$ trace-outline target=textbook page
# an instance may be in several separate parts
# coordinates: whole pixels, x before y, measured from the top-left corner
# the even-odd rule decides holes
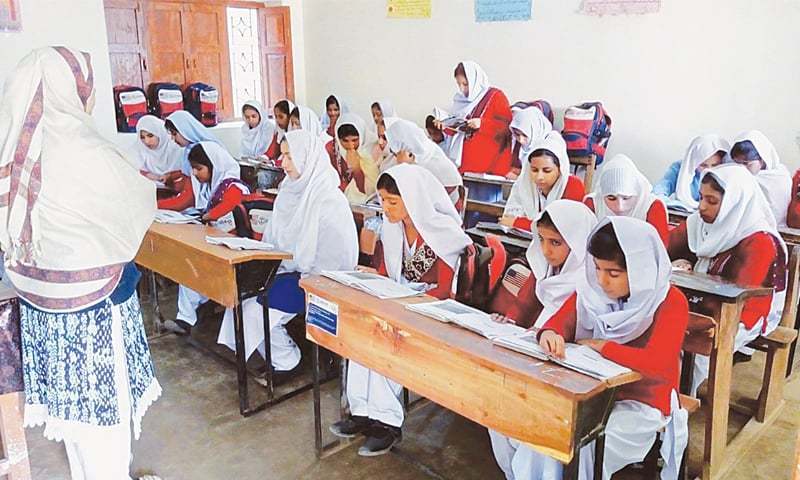
[[[200,219],[198,215],[192,215],[170,210],[165,210],[159,209],[155,214],[154,220],[158,223],[173,224],[201,224]]]
[[[323,271],[322,275],[335,281],[351,287],[356,288],[381,299],[391,299],[402,298],[420,295],[424,292],[415,289],[408,285],[402,285],[384,276],[368,272],[352,271]]]
[[[451,299],[446,300],[407,305],[407,309],[446,323],[452,323],[490,339],[502,336],[520,335],[527,330],[514,324],[506,324],[493,321],[489,314]]]
[[[273,245],[253,239],[240,237],[220,237],[206,236],[205,241],[210,244],[225,246],[234,250],[261,250],[268,251],[276,249]]]

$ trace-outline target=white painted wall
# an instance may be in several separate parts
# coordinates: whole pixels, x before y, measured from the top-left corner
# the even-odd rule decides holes
[[[448,107],[455,89],[452,72],[459,59],[474,59],[484,67],[493,83],[504,90],[511,100],[546,98],[558,109],[586,100],[602,100],[613,117],[613,133],[609,153],[623,152],[631,156],[652,180],[660,176],[667,164],[681,157],[692,136],[713,131],[731,138],[744,129],[758,128],[773,140],[784,161],[793,170],[799,166],[797,139],[800,126],[796,120],[800,105],[797,84],[800,73],[799,35],[800,2],[789,0],[665,0],[658,15],[594,18],[576,13],[581,0],[536,0],[531,22],[475,24],[471,0],[434,0],[431,20],[390,20],[385,17],[385,2],[373,0],[314,0],[303,3],[308,103],[319,113],[329,92],[339,93],[365,117],[372,100],[390,98],[401,115],[420,123],[433,105]]]

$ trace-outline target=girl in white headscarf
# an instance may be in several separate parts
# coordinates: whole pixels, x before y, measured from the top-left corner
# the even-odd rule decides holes
[[[452,138],[449,149],[450,158],[455,162],[461,172],[484,173],[505,176],[511,171],[511,140],[508,128],[512,118],[510,106],[505,94],[497,88],[490,85],[487,75],[477,63],[472,61],[463,61],[457,65],[454,74],[459,91],[454,96],[449,113],[453,118],[465,121],[466,125],[455,129],[449,128],[439,118],[433,122],[436,128]]]
[[[510,179],[515,179],[520,175],[523,163],[533,151],[531,147],[544,137],[548,133],[553,130],[551,122],[545,116],[539,108],[535,107],[521,108],[512,108],[512,120],[509,126],[512,136],[512,170],[506,177]]]
[[[331,165],[320,136],[309,131],[298,130],[288,132],[282,145],[282,164],[287,174],[276,200],[271,219],[262,240],[280,250],[292,253],[293,258],[282,262],[268,294],[270,327],[271,360],[276,372],[278,382],[300,363],[301,351],[283,327],[295,316],[303,312],[305,295],[298,284],[301,277],[327,270],[353,270],[358,262],[358,243],[355,224],[348,202],[338,187],[338,179]],[[254,298],[243,302],[245,345],[246,359],[257,349],[264,356],[263,309]],[[229,309],[225,314],[218,338],[219,343],[235,349],[233,312]]]
[[[376,128],[384,124],[384,118],[397,117],[397,113],[393,106],[389,100],[384,99],[374,102],[371,106],[372,117]]]
[[[340,179],[340,186],[351,204],[362,204],[375,193],[375,186],[380,169],[371,155],[371,150],[377,139],[368,136],[363,119],[352,113],[343,113],[338,119],[336,126],[336,162],[335,166]]]
[[[242,135],[240,153],[243,157],[257,158],[267,154],[276,132],[276,124],[265,115],[261,103],[255,100],[251,100],[244,103],[242,107],[242,113],[244,120],[242,127]]]
[[[678,202],[689,211],[695,211],[699,203],[700,178],[704,170],[722,164],[730,148],[728,142],[719,135],[708,134],[694,138],[687,149],[683,160],[674,162],[668,169],[664,176],[653,188],[653,193],[660,196],[671,199]]]
[[[461,219],[439,181],[428,171],[416,165],[401,164],[390,169],[381,175],[377,186],[386,221],[381,232],[381,240],[376,249],[374,257],[378,263],[378,272],[399,283],[416,284],[426,289],[428,294],[440,299],[451,298],[459,258],[471,241],[461,228]],[[364,456],[374,456],[388,452],[401,436],[400,428],[404,419],[403,407],[400,398],[402,386],[350,360],[347,377],[347,396],[352,416],[331,426],[331,431],[338,436],[350,437],[366,431],[368,438],[358,453]]]
[[[792,180],[791,174],[781,162],[775,147],[764,134],[756,130],[752,130],[741,134],[736,138],[730,156],[732,161],[745,167],[754,175],[761,188],[779,227],[785,227],[788,208],[791,200]]]
[[[677,393],[680,370],[680,354],[688,319],[688,302],[680,290],[670,285],[671,265],[665,248],[656,230],[637,218],[611,216],[600,221],[590,236],[585,271],[575,293],[539,332],[539,343],[545,351],[557,358],[563,358],[567,342],[575,342],[599,352],[602,356],[641,374],[644,379],[620,388],[605,430],[605,452],[602,478],[606,479],[629,464],[643,461],[660,431],[664,431],[661,452],[665,462],[661,479],[676,479],[687,439],[687,412],[680,408]],[[561,464],[522,445],[511,463],[516,478],[561,478]],[[593,479],[594,443],[580,451],[581,479]]]
[[[584,203],[595,212],[599,221],[610,216],[626,216],[636,218],[648,222],[656,228],[666,246],[669,234],[667,211],[664,202],[651,192],[652,188],[650,182],[638,169],[631,159],[625,155],[619,154],[604,164],[595,183],[594,192],[586,196]]]
[[[669,252],[677,267],[715,275],[744,286],[775,287],[775,295],[750,298],[745,302],[740,318],[741,322],[734,347],[739,350],[760,334],[770,332],[778,325],[785,297],[786,248],[776,228],[775,220],[755,178],[740,166],[727,164],[706,171],[701,182],[701,200],[698,210],[670,234]],[[693,392],[708,375],[708,357],[697,356]]]
[[[522,162],[522,172],[513,185],[502,216],[499,220],[501,224],[528,230],[532,230],[532,223],[551,202],[561,199],[566,199],[580,202],[586,192],[582,182],[578,177],[570,174],[570,165],[565,142],[560,133],[552,130],[526,147],[530,153]]]
[[[349,113],[349,106],[343,101],[339,95],[332,94],[327,97],[325,104],[325,110],[320,119],[322,127],[325,128],[329,136],[334,137],[335,135],[335,127],[341,114]]]
[[[139,274],[132,262],[155,214],[155,185],[138,173],[138,164],[99,134],[92,116],[95,94],[92,63],[89,54],[64,47],[44,47],[25,56],[7,78],[0,107],[0,237],[7,275],[20,297],[22,358],[25,377],[25,426],[44,425],[44,437],[64,442],[73,479],[130,479],[131,434],[138,439],[143,415],[162,392],[153,370],[136,292]]]
[[[169,173],[180,172],[183,154],[183,149],[173,142],[164,126],[164,121],[153,115],[145,115],[139,119],[136,128],[137,138],[135,149],[141,162],[140,171],[144,176],[151,180],[162,183],[166,181]]]

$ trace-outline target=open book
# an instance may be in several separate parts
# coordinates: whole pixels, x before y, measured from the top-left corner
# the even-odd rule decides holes
[[[478,222],[476,227],[481,230],[501,232],[508,235],[528,240],[533,240],[533,234],[529,231],[513,227],[509,227],[497,223],[487,222]]]
[[[402,285],[384,276],[374,273],[355,271],[323,271],[322,275],[333,280],[353,288],[359,289],[373,296],[383,299],[394,299],[415,296],[425,292],[421,289],[416,289],[411,287],[415,285]]]
[[[158,209],[156,213],[154,219],[157,223],[174,224],[201,224],[200,218],[201,214],[192,212],[189,213]]]
[[[538,343],[534,332],[527,332],[523,335],[499,337],[492,340],[494,344],[543,360],[553,362],[597,379],[605,380],[631,372],[631,370],[605,358],[599,353],[589,347],[570,343],[566,344],[564,359],[556,359],[546,353]]]
[[[462,176],[466,179],[484,180],[488,180],[512,184],[515,182],[508,179],[503,176],[484,173],[465,172]]]
[[[410,310],[446,323],[452,323],[490,339],[502,336],[512,336],[524,333],[525,329],[513,324],[504,324],[493,321],[489,315],[479,310],[460,303],[451,299],[417,304],[410,304],[405,307]]]
[[[206,236],[205,241],[210,244],[226,246],[231,249],[238,250],[264,250],[268,251],[276,249],[273,245],[253,239],[240,237],[218,237]]]

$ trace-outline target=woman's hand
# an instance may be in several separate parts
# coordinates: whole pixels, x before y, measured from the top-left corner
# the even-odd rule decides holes
[[[361,158],[356,150],[350,150],[345,152],[345,159],[347,163],[349,168],[354,171],[361,170]]]
[[[356,271],[364,273],[369,273],[378,274],[378,273],[377,269],[370,267],[359,265],[357,266],[356,267]]]
[[[516,324],[515,320],[509,317],[496,313],[492,313],[490,316],[493,321],[498,323],[507,324]]]
[[[208,213],[202,215],[201,220],[204,224],[209,222],[212,220],[209,215]]]
[[[693,266],[691,262],[685,259],[679,259],[672,262],[673,269],[689,272],[693,271]]]
[[[604,346],[607,342],[606,340],[588,339],[584,339],[576,342],[581,345],[587,346],[598,352],[601,352]]]
[[[498,219],[498,223],[509,228],[514,226],[515,220],[516,222],[517,217],[509,215],[504,215]]]
[[[508,172],[505,176],[506,179],[511,180],[516,180],[519,176],[520,173],[519,169],[512,169],[512,170]]]
[[[481,119],[479,118],[475,118],[468,120],[466,123],[468,127],[474,130],[478,130],[480,128],[481,124]]]
[[[438,130],[443,130],[443,123],[439,120],[434,119],[433,122],[433,126]]]
[[[412,154],[406,150],[400,150],[395,156],[397,163],[406,163],[411,164],[415,163],[414,159]]]
[[[546,330],[539,336],[539,344],[545,352],[547,354],[557,359],[563,359],[565,356],[565,342],[564,338],[553,330]]]

